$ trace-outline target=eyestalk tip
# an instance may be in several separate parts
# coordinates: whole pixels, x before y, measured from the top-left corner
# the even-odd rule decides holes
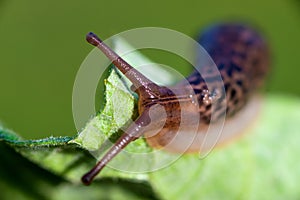
[[[92,180],[92,179],[89,174],[84,174],[86,175],[82,176],[81,180],[83,184],[88,186],[89,185],[91,184]]]
[[[98,46],[101,42],[102,44],[102,41],[97,35],[92,32],[89,32],[86,36],[86,40],[91,44],[95,46]]]

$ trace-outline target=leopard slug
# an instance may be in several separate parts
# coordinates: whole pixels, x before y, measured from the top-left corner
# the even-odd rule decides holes
[[[174,152],[194,152],[205,151],[214,145],[223,143],[240,133],[251,117],[255,117],[257,107],[259,103],[255,100],[255,90],[261,86],[268,71],[269,63],[269,51],[266,43],[260,35],[248,26],[228,23],[215,25],[205,30],[200,38],[199,42],[212,58],[217,67],[222,81],[218,81],[215,74],[209,65],[195,71],[183,82],[171,87],[160,86],[154,83],[126,62],[105,44],[94,33],[89,33],[86,38],[88,42],[101,50],[112,62],[133,84],[132,89],[139,95],[138,106],[139,116],[126,130],[123,134],[96,165],[92,170],[85,174],[81,179],[84,184],[89,185],[93,179],[106,165],[112,159],[125,147],[132,141],[142,136],[146,138],[148,144],[155,148],[162,148],[167,151]],[[222,117],[227,117],[221,135],[216,143],[214,143],[217,137],[214,131],[214,127]]]

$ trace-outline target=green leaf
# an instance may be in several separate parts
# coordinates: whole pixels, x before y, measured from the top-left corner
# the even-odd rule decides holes
[[[300,114],[300,99],[273,95],[267,97],[264,103],[264,107],[258,121],[253,129],[246,134],[242,139],[238,140],[227,146],[216,150],[203,159],[199,159],[199,155],[186,155],[181,157],[177,162],[162,170],[150,174],[150,182],[158,193],[164,199],[271,199],[297,199],[300,195],[298,184],[300,176],[300,162],[298,161],[300,138],[299,132]]]
[[[107,144],[108,138],[112,140],[111,145],[120,135],[119,129],[124,126],[131,120],[132,116],[136,115],[134,107],[135,103],[135,99],[121,80],[115,69],[112,69],[110,74],[105,83],[106,88],[105,97],[106,101],[104,109],[96,116],[89,121],[81,133],[75,137],[52,137],[36,140],[23,140],[11,131],[4,129],[0,129],[0,139],[10,145],[25,157],[46,169],[73,182],[79,182],[81,176],[89,170],[96,162],[96,158],[102,155],[109,145],[104,145],[105,148],[101,148],[99,152],[98,151],[102,144]],[[101,178],[106,177],[118,177],[139,179],[145,179],[147,175],[141,176],[142,175],[124,173],[107,167],[101,175]],[[151,150],[143,139],[139,139],[129,145],[125,150],[132,152],[149,152]],[[123,158],[120,156],[121,159],[116,160],[121,163],[127,163],[128,157]]]
[[[66,178],[71,181],[78,182],[80,177],[89,167],[93,160],[91,156],[86,155],[86,153],[80,146],[68,143],[74,138],[72,137],[51,137],[43,139],[35,140],[23,140],[19,138],[16,134],[9,130],[1,128],[0,131],[0,140],[10,145],[14,149],[26,158],[37,164],[42,167],[58,175]]]
[[[91,186],[87,187],[81,184],[73,184],[47,171],[40,168],[29,161],[16,152],[10,147],[4,143],[0,143],[1,160],[0,171],[0,191],[1,189],[0,198],[1,200],[8,199],[50,199],[58,200],[71,199],[118,199],[157,199],[151,187],[148,183],[139,181],[129,181],[121,179],[103,179],[100,181],[95,181]]]
[[[71,141],[72,142],[78,144],[84,148],[90,151],[94,151],[98,150],[105,141],[114,134],[116,134],[119,129],[125,125],[134,118],[137,114],[134,108],[135,104],[135,100],[133,95],[127,88],[131,87],[123,83],[120,79],[119,75],[115,69],[112,69],[109,77],[105,80],[106,93],[105,98],[106,100],[104,108],[100,113],[89,121],[83,131],[79,135],[78,137]]]

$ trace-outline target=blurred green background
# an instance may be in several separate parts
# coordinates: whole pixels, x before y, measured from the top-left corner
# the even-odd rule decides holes
[[[260,27],[269,41],[273,56],[272,70],[267,85],[268,93],[283,93],[289,95],[300,95],[300,90],[298,81],[300,72],[298,65],[300,37],[300,1],[293,0],[241,1],[237,0],[223,1],[174,1],[98,1],[45,1],[31,0],[27,1],[7,0],[0,0],[0,118],[1,123],[19,133],[26,138],[39,138],[51,135],[74,135],[76,131],[73,121],[72,112],[72,91],[76,73],[81,63],[92,47],[85,42],[85,34],[90,31],[96,32],[104,39],[122,31],[138,27],[153,26],[170,28],[194,37],[198,34],[199,30],[209,24],[226,20],[247,21]],[[189,69],[185,69],[181,67],[174,61],[162,56],[159,60],[177,68],[181,72],[187,74]]]

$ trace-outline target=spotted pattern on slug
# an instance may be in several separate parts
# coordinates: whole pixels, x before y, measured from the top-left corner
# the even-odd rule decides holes
[[[268,70],[269,62],[269,53],[264,40],[253,30],[243,25],[229,24],[224,25],[218,25],[208,28],[202,35],[198,41],[202,45],[212,58],[221,74],[221,77],[224,83],[225,95],[221,93],[216,102],[216,109],[213,118],[211,119],[213,96],[215,91],[209,91],[207,85],[208,84],[213,84],[219,74],[214,74],[210,72],[210,66],[200,69],[200,73],[205,75],[205,79],[196,71],[190,76],[187,79],[192,86],[200,102],[208,102],[206,103],[200,104],[199,109],[201,121],[208,124],[212,121],[216,120],[225,113],[230,116],[237,112],[244,106],[248,99],[250,94],[262,84]]]

